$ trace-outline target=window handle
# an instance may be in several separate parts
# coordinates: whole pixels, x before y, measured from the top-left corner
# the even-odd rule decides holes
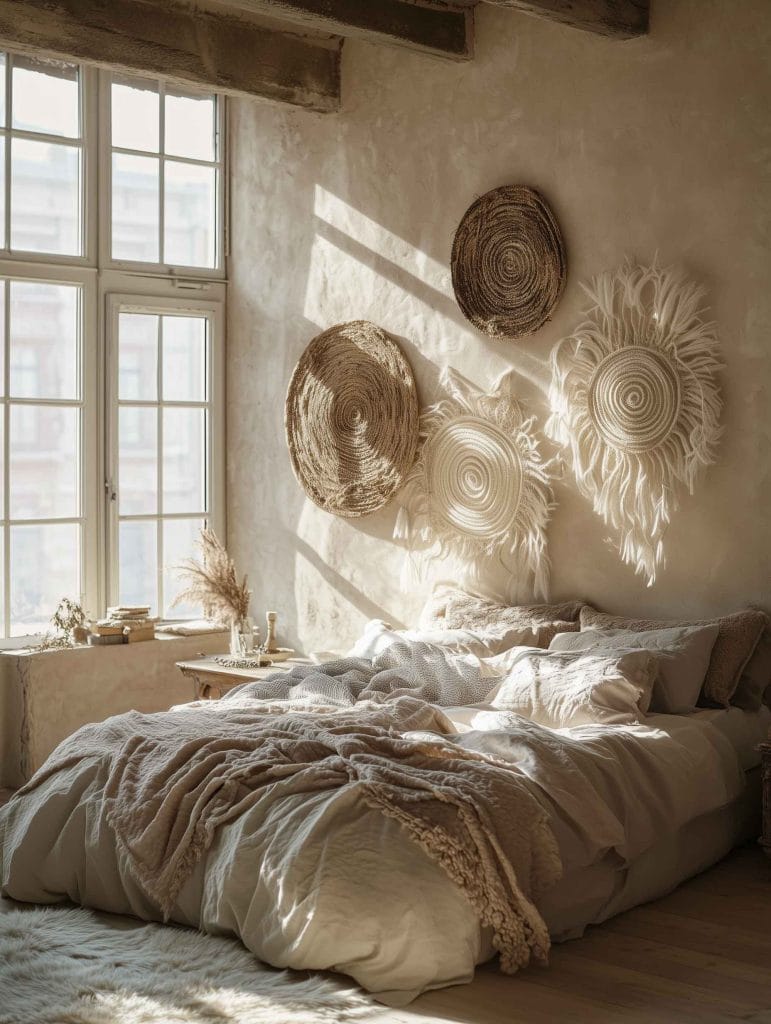
[[[117,499],[117,493],[111,480],[106,479],[104,483],[105,493],[106,491],[108,502],[115,502]]]

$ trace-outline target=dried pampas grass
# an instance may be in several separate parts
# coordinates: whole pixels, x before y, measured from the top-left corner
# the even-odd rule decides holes
[[[702,306],[705,290],[671,268],[640,267],[627,263],[615,272],[601,274],[585,290],[591,302],[585,322],[570,336],[558,344],[552,355],[551,417],[546,432],[569,448],[578,488],[617,535],[620,556],[652,585],[664,560],[663,535],[679,503],[678,484],[692,492],[698,470],[714,461],[714,451],[722,431],[719,422],[722,406],[715,374],[721,368],[715,324],[705,318]]]
[[[202,605],[207,618],[231,624],[247,617],[251,596],[246,576],[239,582],[234,562],[212,529],[202,529],[198,543],[202,555],[200,563],[194,559],[187,560],[177,567],[181,579],[188,582],[188,586],[175,599],[173,606],[186,602]]]

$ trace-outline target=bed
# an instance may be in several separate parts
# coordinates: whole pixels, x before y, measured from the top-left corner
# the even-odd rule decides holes
[[[2,892],[14,899],[42,904],[68,900],[98,909],[191,926],[210,933],[236,935],[258,958],[278,967],[337,970],[347,974],[382,1001],[397,1006],[432,988],[471,981],[476,965],[496,955],[495,928],[481,923],[478,907],[397,818],[381,812],[355,780],[332,789],[284,795],[268,809],[258,801],[217,827],[164,913],[159,895],[140,881],[105,809],[105,794],[111,785],[111,759],[99,745],[110,730],[128,735],[154,716],[119,716],[90,737],[86,755],[61,758],[0,811]],[[404,637],[389,650],[387,662],[371,662],[382,690],[350,685],[351,668],[322,666],[292,683],[283,675],[272,695],[247,689],[220,704],[222,714],[263,702],[272,716],[294,713],[298,707],[328,710],[334,693],[339,713],[360,707],[391,710],[394,701],[441,709],[428,727],[404,732],[411,742],[448,744],[463,755],[514,771],[518,785],[545,813],[559,853],[562,877],[530,896],[554,942],[580,936],[586,927],[667,892],[757,833],[760,802],[757,746],[771,727],[770,710],[701,709],[689,714],[649,714],[637,722],[547,728],[478,696],[491,688],[485,658],[451,658],[443,651]],[[152,726],[176,728],[201,705],[188,705]]]

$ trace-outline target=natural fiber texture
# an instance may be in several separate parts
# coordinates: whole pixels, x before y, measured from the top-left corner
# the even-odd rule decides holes
[[[421,417],[421,448],[413,471],[407,478],[394,536],[413,550],[415,542],[434,546],[428,558],[456,554],[467,570],[480,572],[480,560],[497,556],[514,575],[532,577],[535,594],[546,597],[549,571],[545,532],[552,506],[551,481],[556,473],[554,463],[542,460],[531,417],[527,418],[512,392],[512,375],[502,377],[491,396],[479,391],[451,370],[444,370],[442,382],[450,397],[429,408]]]
[[[187,601],[193,604],[202,606],[207,616],[220,622],[233,623],[248,616],[251,595],[245,575],[239,583],[236,565],[214,531],[208,528],[201,530],[197,545],[201,552],[201,562],[189,558],[176,568],[180,577],[188,585],[174,600],[172,607]]]
[[[413,464],[418,438],[418,401],[412,370],[397,345],[377,326],[364,320],[336,326],[313,338],[301,357],[290,380],[285,409],[285,421],[288,447],[295,476],[310,499],[321,508],[338,516],[357,517],[373,513],[388,502]]]
[[[451,260],[452,279],[457,301],[464,315],[480,330],[491,337],[516,338],[535,332],[545,323],[562,295],[566,278],[566,257],[560,229],[548,204],[536,190],[525,186],[505,186],[491,191],[477,199],[465,214],[455,235]]]
[[[664,565],[663,534],[678,503],[677,484],[686,485],[692,494],[697,471],[712,462],[720,433],[721,402],[716,381],[719,363],[715,325],[702,319],[703,289],[679,276],[673,269],[643,268],[627,264],[615,272],[602,274],[585,290],[592,303],[585,322],[553,350],[552,416],[546,430],[570,450],[578,488],[617,535],[621,557],[652,585],[658,569]]]
[[[187,929],[134,922],[112,915],[96,915],[85,909],[53,908],[25,908],[0,912],[0,1024],[276,1024],[338,1024],[371,1015],[372,1002],[361,990],[327,975],[273,970],[260,962],[232,938],[209,936]]]

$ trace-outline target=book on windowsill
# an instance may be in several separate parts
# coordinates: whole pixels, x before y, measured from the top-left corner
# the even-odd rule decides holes
[[[150,606],[113,606],[107,608],[107,617],[113,619],[135,619],[146,618],[149,616]]]
[[[96,624],[96,630],[100,631],[103,629],[111,630],[113,629],[122,630],[126,628],[147,628],[154,627],[158,620],[156,617],[137,617],[122,619],[107,618],[98,620]]]
[[[125,628],[123,635],[126,643],[131,643],[152,640],[155,638],[155,631],[153,626],[138,628]]]
[[[100,621],[93,626],[91,632],[95,635],[102,637],[111,636],[122,636],[124,628],[123,624],[114,624],[103,621]]]
[[[102,646],[124,644],[124,638],[122,632],[119,634],[102,636],[94,633],[89,634],[87,640],[88,646]]]

